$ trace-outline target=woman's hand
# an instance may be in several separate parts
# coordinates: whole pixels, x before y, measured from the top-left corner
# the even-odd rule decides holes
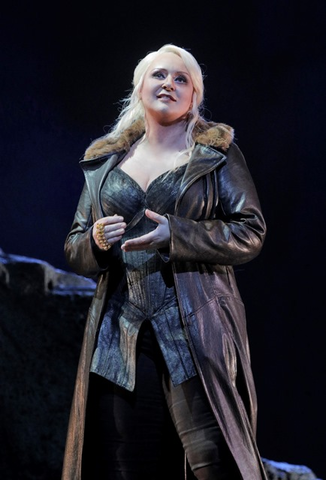
[[[150,250],[165,247],[169,245],[170,236],[170,232],[169,223],[167,218],[156,213],[146,208],[145,213],[147,217],[157,223],[158,225],[155,230],[154,230],[149,233],[137,238],[126,241],[121,247],[125,252],[131,251]]]
[[[94,223],[92,235],[95,242],[98,247],[102,250],[107,250],[115,243],[120,240],[125,232],[126,224],[122,216],[115,215],[111,216],[104,217]]]

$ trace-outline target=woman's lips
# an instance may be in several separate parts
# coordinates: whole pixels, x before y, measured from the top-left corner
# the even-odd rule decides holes
[[[159,99],[165,98],[169,99],[175,102],[176,100],[173,96],[166,93],[162,93],[158,95],[157,94],[157,98],[161,98]]]

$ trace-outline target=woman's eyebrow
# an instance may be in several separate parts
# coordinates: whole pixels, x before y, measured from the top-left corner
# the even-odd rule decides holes
[[[177,71],[179,70],[172,72],[178,74],[183,74],[189,76],[191,75],[188,72],[184,71]],[[165,71],[169,70],[168,69],[164,67],[154,67],[152,71],[160,70]]]

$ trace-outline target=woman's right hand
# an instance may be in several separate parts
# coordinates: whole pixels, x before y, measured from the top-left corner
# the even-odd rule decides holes
[[[125,232],[126,224],[122,216],[115,215],[111,216],[104,217],[96,221],[93,226],[93,233],[92,231],[93,238],[97,246],[102,250],[108,250],[115,243],[120,240]]]

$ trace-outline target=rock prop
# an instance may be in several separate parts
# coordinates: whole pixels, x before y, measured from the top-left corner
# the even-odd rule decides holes
[[[0,259],[0,366],[1,370],[0,383],[0,407],[1,415],[0,430],[1,434],[0,465],[1,478],[5,480],[59,480],[61,471],[65,439],[71,401],[83,331],[88,308],[93,294],[95,285],[93,281],[79,276],[56,269],[44,262],[30,258],[1,254]]]
[[[9,480],[60,480],[67,426],[84,326],[88,309],[95,287],[94,281],[71,273],[56,269],[47,263],[36,259],[6,254],[0,250],[0,346],[1,350],[0,363],[1,372],[0,381],[0,409],[1,413],[0,430],[1,439],[0,460],[1,479]],[[263,458],[269,480],[312,480],[318,478],[306,467],[274,462]]]
[[[293,465],[288,463],[282,462],[277,462],[269,460],[262,458],[265,469],[267,473],[268,480],[321,480],[316,477],[312,470],[305,466],[299,465]]]

